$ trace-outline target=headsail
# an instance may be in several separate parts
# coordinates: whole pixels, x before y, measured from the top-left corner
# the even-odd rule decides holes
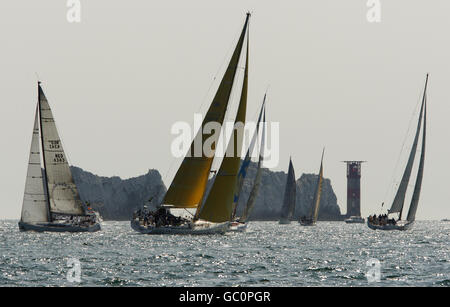
[[[248,82],[248,49],[249,41],[247,36],[247,47],[245,69],[243,83],[239,105],[235,120],[232,138],[230,139],[225,156],[217,173],[215,179],[202,207],[197,210],[196,218],[197,218],[217,223],[229,221],[232,215],[233,196],[235,192],[237,175],[241,158],[241,151],[246,114]],[[242,128],[240,133],[238,128]],[[231,156],[228,155],[232,151]]]
[[[323,159],[324,151],[323,149],[322,155],[320,169],[317,182],[316,189],[313,202],[312,205],[312,212],[311,216],[313,220],[313,222],[316,222],[318,217],[320,201],[321,197],[323,181]]]
[[[409,183],[410,177],[412,170],[417,149],[418,141],[422,122],[422,118],[425,102],[426,93],[426,89],[428,81],[428,74],[425,85],[424,94],[421,107],[420,112],[417,128],[413,144],[406,167],[392,205],[388,213],[395,213],[399,212],[400,214],[399,219],[401,219],[401,216],[407,189]]]
[[[48,196],[49,194],[50,209],[52,213],[80,215],[84,214],[82,203],[79,196],[78,190],[73,180],[71,172],[56,127],[53,115],[44,93],[40,85],[38,85],[39,95],[39,102],[41,130],[41,137],[43,152],[45,173],[46,173]]]
[[[414,221],[418,205],[420,195],[423,176],[424,168],[425,153],[426,135],[426,117],[427,113],[426,108],[426,95],[424,99],[425,103],[424,107],[423,130],[421,156],[418,169],[418,173],[413,194],[411,201],[410,207],[408,212],[407,219],[410,222]]]
[[[35,120],[33,128],[32,140],[30,150],[28,167],[23,201],[21,217],[22,222],[30,223],[47,222],[48,220],[48,207],[47,198],[44,189],[44,185],[43,176],[41,168],[41,164],[39,142],[40,140],[39,133],[38,106],[36,109]]]
[[[254,149],[256,143],[258,139],[260,125],[262,117],[264,110],[264,115],[265,117],[265,105],[266,95],[265,93],[261,109],[258,118],[255,131],[252,137],[248,150],[239,170],[237,181],[236,189],[233,202],[233,213],[232,220],[235,217],[237,208],[243,185],[245,179],[247,174],[247,170],[250,164],[251,160],[251,155]],[[258,162],[257,174],[260,173],[261,162]],[[261,161],[261,151],[263,147],[261,147],[259,151],[259,157],[260,155],[259,161]],[[264,117],[263,129],[265,129],[265,119]],[[262,144],[264,144],[264,139],[262,139]]]
[[[201,127],[191,145],[190,150],[187,154],[177,172],[164,198],[163,203],[164,204],[180,208],[196,208],[200,203],[203,197],[213,160],[219,133],[204,133],[203,129],[209,122],[217,122],[223,124],[224,119],[240,58],[249,19],[248,13],[243,29],[226,71],[213,100],[208,110],[202,123]],[[206,140],[211,141],[212,155],[206,156],[203,150],[203,146]],[[195,152],[196,148],[202,152]]]
[[[281,211],[281,219],[290,220],[294,214],[296,197],[296,185],[294,169],[293,166],[292,161],[290,158],[289,168],[288,172],[286,185],[285,189],[283,205]]]
[[[261,179],[262,165],[263,160],[264,156],[265,136],[265,107],[264,109],[264,113],[262,133],[259,157],[257,168],[256,175],[252,189],[246,205],[244,209],[244,212],[241,220],[242,222],[246,222],[249,217],[254,206],[259,189]]]

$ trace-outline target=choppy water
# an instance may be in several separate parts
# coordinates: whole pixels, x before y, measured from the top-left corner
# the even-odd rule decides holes
[[[301,227],[296,221],[290,225],[280,225],[275,222],[252,222],[246,232],[211,236],[151,236],[138,234],[131,229],[128,222],[103,222],[103,231],[90,234],[83,233],[71,234],[19,232],[16,221],[0,221],[0,285],[27,286],[59,286],[63,285],[100,286],[344,286],[450,286],[450,222],[417,222],[412,230],[404,232],[392,232],[372,231],[364,224],[346,224],[342,222],[319,222],[316,227]],[[365,275],[369,268],[366,263],[371,257],[380,260],[381,282],[369,284]],[[77,258],[81,264],[81,283],[70,283],[66,277],[69,270],[68,262],[69,258]]]

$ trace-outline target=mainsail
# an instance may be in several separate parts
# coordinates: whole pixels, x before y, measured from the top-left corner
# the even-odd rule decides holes
[[[290,158],[289,168],[288,172],[286,185],[285,189],[283,205],[281,211],[281,219],[286,220],[290,220],[294,214],[296,197],[296,186],[294,169],[293,166],[292,161]]]
[[[425,153],[426,135],[426,96],[425,98],[424,115],[422,143],[421,156],[418,169],[418,173],[413,194],[411,201],[410,207],[408,212],[407,219],[410,222],[414,221],[418,205],[420,195],[423,176],[424,168]]]
[[[234,124],[233,134],[228,144],[225,156],[217,173],[210,191],[207,196],[203,205],[196,214],[196,218],[202,219],[208,221],[217,223],[229,221],[232,215],[233,197],[235,192],[237,175],[241,158],[241,151],[243,135],[243,130],[245,123],[247,101],[248,79],[248,47],[249,41],[247,36],[247,46],[245,68],[243,83],[239,105]]]
[[[416,133],[414,139],[413,146],[412,146],[408,161],[399,186],[392,205],[388,212],[391,213],[399,213],[399,219],[401,219],[402,212],[404,204],[407,188],[409,183],[410,177],[412,170],[417,149],[418,142],[421,128],[422,121],[422,117],[424,109],[426,98],[426,91],[428,80],[428,75],[427,75],[424,92],[419,117]]]
[[[265,135],[265,107],[264,109],[264,113],[261,143],[260,147],[259,158],[258,162],[256,175],[252,189],[246,205],[244,209],[244,212],[242,217],[241,222],[246,222],[249,217],[252,210],[254,206],[259,189],[261,178],[262,166],[262,162],[264,157]]]
[[[32,139],[30,150],[28,167],[23,201],[21,217],[21,221],[27,223],[31,223],[48,222],[48,205],[44,187],[43,174],[41,168],[41,164],[39,142],[40,141],[39,134],[38,106],[36,109],[35,119],[33,128]]]
[[[41,137],[43,152],[44,164],[50,208],[51,213],[67,214],[74,215],[82,215],[84,212],[77,188],[73,180],[71,172],[56,127],[53,115],[47,100],[40,84],[38,84],[39,96],[38,100],[39,104],[41,131]]]
[[[323,149],[322,155],[320,169],[316,186],[316,189],[312,205],[312,212],[311,216],[313,220],[314,224],[317,221],[319,210],[320,201],[321,197],[323,181],[323,159],[324,151]]]
[[[206,114],[199,131],[192,143],[190,149],[178,170],[163,200],[163,204],[179,208],[195,208],[200,204],[203,197],[213,160],[219,134],[214,132],[209,133],[204,133],[203,129],[209,122],[215,122],[223,124],[224,119],[240,58],[250,14],[247,14],[245,24],[226,71],[213,100]],[[204,155],[203,146],[207,140],[211,143],[212,154]]]
[[[265,105],[266,95],[265,93],[261,108],[256,126],[256,129],[252,137],[248,150],[239,170],[237,181],[236,189],[233,202],[233,212],[232,219],[234,219],[236,214],[237,206],[240,198],[243,185],[245,179],[247,174],[247,170],[250,164],[251,160],[251,155],[253,152],[256,143],[258,139],[260,125],[262,117],[264,110],[264,115],[265,117]],[[259,159],[257,171],[257,175],[260,173],[261,161],[262,160],[261,151],[263,147],[260,147],[259,154]],[[254,185],[252,191],[254,190],[258,176],[256,175]],[[263,129],[265,129],[264,122],[265,124],[265,118],[264,118]],[[264,137],[262,140],[262,144],[264,144]],[[247,203],[246,209],[248,206],[248,201]]]

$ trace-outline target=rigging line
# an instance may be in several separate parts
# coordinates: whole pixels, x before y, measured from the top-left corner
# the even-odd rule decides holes
[[[166,180],[169,173],[172,169],[174,164],[175,163],[177,159],[175,158],[173,158],[171,163],[163,178],[163,183]],[[170,184],[169,185],[170,187]]]
[[[228,121],[231,117],[231,110],[232,110],[231,106],[235,105],[236,111],[236,115],[240,104],[234,101],[237,100],[236,96],[238,93],[242,93],[243,87],[243,81],[245,77],[246,59],[247,59],[246,52],[243,52],[245,47],[243,46],[248,46],[248,40],[249,38],[248,31],[250,20],[247,25],[247,31],[246,35],[245,40],[242,45],[240,57],[237,64],[235,75],[232,86],[230,95],[227,106],[225,112],[226,116],[224,122]]]
[[[229,114],[233,103],[236,104],[235,102],[237,93],[242,93],[243,85],[243,81],[245,77],[245,72],[247,55],[249,46],[249,34],[250,20],[248,20],[247,27],[243,43],[241,48],[240,55],[237,65],[235,75],[232,86],[231,91],[228,102],[225,112],[224,122],[226,123],[230,118],[231,114]],[[239,103],[235,105],[236,109],[236,114],[237,114]],[[247,52],[244,52],[244,48],[246,48]],[[242,84],[240,87],[236,86]],[[240,91],[238,92],[238,88]]]
[[[200,105],[197,110],[199,113],[204,104],[208,95],[210,94],[210,91],[217,78],[217,77],[222,70],[223,70],[224,64],[228,62],[227,60],[231,59],[231,55],[230,54],[231,50],[235,50],[232,48],[235,47],[239,38],[240,34],[242,30],[242,26],[238,26],[240,27],[235,31],[234,38],[238,37],[238,39],[231,42],[224,57],[223,58],[221,63],[213,78],[210,83],[209,87],[202,100]]]
[[[252,117],[250,118],[252,118],[255,123],[259,115],[259,113],[261,109],[261,104],[257,105]],[[266,96],[266,102],[267,100],[267,93],[270,85],[268,85],[265,92],[264,92]],[[262,101],[259,101],[259,103],[262,103]]]
[[[235,75],[235,79],[233,83],[230,95],[227,106],[225,110],[225,114],[222,127],[218,138],[216,144],[216,153],[219,146],[219,141],[222,141],[223,147],[223,153],[220,154],[223,155],[221,162],[225,156],[228,146],[226,131],[226,127],[228,122],[231,118],[231,106],[236,98],[236,85],[240,77],[240,72],[239,65]],[[211,169],[219,169],[221,163],[215,153],[213,160]],[[232,136],[233,138],[233,133],[231,132],[230,140]],[[211,178],[213,178],[211,172],[210,174]],[[220,139],[222,135],[222,140]]]
[[[193,214],[186,209],[188,208],[182,208],[192,216],[194,216],[194,214]]]
[[[252,118],[254,123],[256,123],[255,130],[251,131],[247,129],[243,132],[248,131],[247,135],[249,136],[248,143],[249,146],[246,146],[247,150],[248,150],[250,145],[253,134],[249,132],[255,132],[258,127],[258,123],[257,121],[261,107],[261,105],[257,105],[257,107],[254,112],[252,116],[249,118]],[[259,146],[260,142],[259,139],[260,137],[258,133],[257,143]],[[247,142],[245,142],[245,135],[244,137],[244,141],[242,146],[247,145]],[[250,121],[246,121],[245,127],[249,127],[247,126]],[[253,157],[251,152],[250,155],[250,159],[254,158]],[[245,153],[243,157],[240,158],[245,158]],[[266,95],[267,93],[267,88],[265,93]],[[266,100],[267,102],[267,97]]]
[[[209,96],[211,89],[217,78],[219,74],[223,69],[224,65],[230,57],[230,52],[236,44],[236,40],[235,40],[230,43],[230,44],[226,53],[223,58],[221,63],[209,85],[208,89],[205,94],[201,101],[201,103],[197,110],[198,114],[201,110],[205,102],[207,97]],[[169,172],[172,170],[175,163],[177,159],[173,157],[172,161],[163,178],[163,182],[167,179]],[[235,33],[234,37],[239,37],[240,34],[242,30],[242,26],[239,26],[238,30]],[[196,132],[195,130],[194,133],[194,137],[195,139]]]
[[[395,182],[396,173],[397,173],[399,167],[402,154],[404,152],[405,148],[406,142],[410,133],[411,133],[411,129],[414,118],[415,118],[418,111],[418,107],[422,99],[420,95],[418,101],[419,102],[417,102],[409,121],[408,127],[399,153],[398,156],[395,167],[394,166],[394,171],[391,178],[390,183],[387,188],[385,194],[384,199],[386,202],[387,196],[387,195],[390,191],[391,195],[391,199],[392,197],[393,191],[394,193],[396,183]]]

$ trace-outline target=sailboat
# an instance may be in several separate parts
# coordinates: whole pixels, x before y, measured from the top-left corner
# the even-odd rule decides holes
[[[262,164],[264,156],[265,136],[265,107],[266,95],[265,93],[258,119],[256,129],[254,133],[245,157],[241,165],[238,175],[236,191],[233,202],[233,213],[231,219],[231,223],[229,231],[236,232],[242,232],[246,230],[247,226],[247,222],[255,203],[258,193],[260,185],[262,168]],[[243,185],[251,159],[251,154],[253,151],[258,138],[261,119],[262,121],[262,134],[259,152],[259,156],[255,178],[254,177],[252,188],[248,199],[245,205],[242,217],[236,217],[237,207],[241,194]]]
[[[387,215],[379,217],[369,215],[367,223],[369,228],[376,230],[408,230],[414,223],[420,195],[424,169],[426,137],[426,109],[427,95],[428,75],[427,73],[425,84],[418,122],[413,144],[409,156],[408,161],[398,188],[391,207],[388,211]],[[422,142],[419,166],[410,206],[406,220],[401,220],[405,198],[415,158],[421,130],[422,130]],[[394,214],[398,212],[398,219],[389,218],[389,214]],[[423,122],[423,129],[422,126],[422,120]]]
[[[41,231],[62,232],[92,232],[100,230],[100,225],[97,221],[96,212],[89,211],[87,206],[81,200],[70,170],[55,123],[51,109],[39,81],[38,83],[38,101],[35,116],[24,195],[19,229],[23,231]],[[41,142],[43,166],[41,170],[41,155],[39,142]]]
[[[313,201],[311,205],[311,209],[310,214],[308,217],[301,217],[299,221],[299,223],[303,226],[313,226],[316,224],[318,216],[321,196],[322,191],[323,179],[323,159],[324,151],[323,149],[322,155],[319,173],[317,181],[316,188]]]
[[[233,197],[235,192],[237,176],[240,162],[240,154],[238,150],[242,144],[242,138],[238,138],[236,129],[233,130],[233,135],[228,144],[225,156],[215,177],[209,192],[206,196],[206,187],[215,154],[217,141],[219,137],[218,133],[206,133],[202,129],[211,122],[218,123],[222,126],[224,121],[240,59],[244,49],[246,49],[246,55],[243,81],[239,104],[235,119],[235,128],[238,123],[245,124],[247,100],[248,76],[248,56],[249,52],[248,25],[251,13],[247,13],[244,26],[227,68],[212,102],[204,118],[201,127],[191,145],[190,150],[186,155],[173,180],[157,212],[162,212],[164,217],[170,217],[175,223],[165,223],[157,221],[148,223],[135,214],[131,222],[131,227],[138,232],[146,234],[207,234],[224,233],[228,230],[232,213]],[[175,217],[169,212],[173,209],[195,209],[195,215],[190,219],[180,219]],[[195,151],[196,144],[200,144],[199,148],[203,149],[206,142],[212,145],[208,156],[202,149],[200,154]],[[229,155],[230,150],[234,153]],[[246,45],[244,43],[247,36]],[[154,217],[153,213],[149,216]]]
[[[279,224],[289,224],[294,214],[296,199],[296,186],[295,175],[292,160],[290,159],[284,196],[283,205],[281,209],[281,214]]]

